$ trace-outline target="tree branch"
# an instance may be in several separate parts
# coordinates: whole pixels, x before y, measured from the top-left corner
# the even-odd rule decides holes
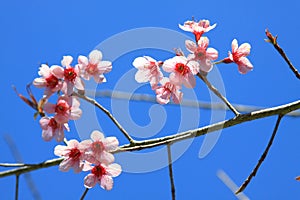
[[[168,159],[169,175],[171,187],[172,200],[173,200],[177,199],[175,197],[175,187],[173,174],[172,165],[171,147],[171,144],[169,144],[167,145],[168,155]]]
[[[196,75],[207,85],[209,89],[223,101],[233,113],[237,116],[240,114],[231,104],[215,87],[208,81],[207,77],[199,73]]]
[[[275,137],[280,123],[283,116],[284,115],[279,115],[277,119],[276,124],[273,131],[272,135],[265,150],[264,151],[255,167],[251,173],[244,182],[235,193],[237,194],[243,191],[247,186],[250,182],[251,180],[256,174],[259,168],[265,159],[273,142]]]
[[[176,142],[184,140],[190,138],[202,136],[214,131],[227,128],[235,125],[254,120],[276,115],[284,115],[295,110],[300,109],[300,100],[278,106],[260,110],[245,114],[240,115],[231,119],[223,121],[203,127],[196,129],[175,134],[168,136],[152,139],[141,141],[137,141],[133,144],[129,144],[123,145],[110,153],[118,153],[128,151],[136,151],[145,149]],[[42,163],[36,165],[20,167],[15,169],[0,172],[0,178],[12,175],[20,174],[29,172],[35,170],[52,166],[59,165],[63,158],[57,158],[55,159],[49,160]]]
[[[265,30],[266,35],[268,38],[267,42],[271,43],[281,56],[286,62],[289,66],[292,71],[298,79],[300,79],[300,75],[298,71],[291,62],[287,56],[282,48],[278,45],[277,40],[277,36],[274,36],[270,33],[268,29]]]

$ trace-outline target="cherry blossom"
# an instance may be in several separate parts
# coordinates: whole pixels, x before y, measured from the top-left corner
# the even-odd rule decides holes
[[[181,102],[183,94],[180,90],[182,88],[178,85],[174,84],[171,82],[170,82],[169,78],[164,77],[160,82],[162,85],[155,90],[156,94],[156,99],[158,103],[162,104],[166,104],[170,102],[170,98],[172,98],[173,102],[177,104],[178,104]]]
[[[45,88],[44,94],[47,96],[49,96],[54,93],[62,89],[62,82],[61,80],[64,76],[64,71],[62,67],[55,65],[54,65],[49,68],[49,66],[45,64],[42,64],[40,68],[38,74],[42,77],[36,78],[34,79],[33,84],[34,85],[39,88]]]
[[[246,57],[247,56],[251,53],[250,52],[251,47],[249,43],[244,43],[239,46],[238,47],[238,43],[236,39],[235,38],[232,42],[232,52],[229,52],[228,54],[229,56],[222,61],[225,63],[230,63],[234,62],[238,65],[238,69],[241,74],[245,74],[253,69],[253,65],[251,63]]]
[[[170,77],[170,81],[175,84],[179,85],[183,84],[188,88],[194,88],[196,84],[196,81],[194,75],[198,73],[199,71],[199,63],[195,61],[189,61],[186,57],[182,56],[176,56],[172,58],[167,60],[163,63],[163,64],[162,68],[167,72],[171,72]]]
[[[44,108],[43,106],[44,111],[50,114],[55,113],[55,115],[54,117],[56,121],[57,122],[61,124],[67,123],[69,119],[70,120],[74,120],[79,119],[82,113],[82,110],[79,108],[80,104],[79,100],[75,97],[69,97],[64,95],[59,97],[56,104],[48,103],[50,102],[45,103]]]
[[[163,75],[161,71],[159,66],[161,63],[162,62],[158,62],[152,58],[148,56],[142,56],[144,57],[139,57],[134,60],[133,62],[133,66],[138,69],[138,70],[135,75],[135,79],[138,83],[142,83],[150,81],[150,86],[151,84],[152,89],[155,89],[160,80],[162,79]]]
[[[80,72],[81,77],[87,80],[89,80],[91,76],[92,77],[94,78],[95,82],[99,83],[106,82],[106,80],[103,74],[106,73],[110,72],[112,69],[112,63],[109,61],[102,61],[102,55],[101,51],[97,50],[93,50],[89,55],[89,58],[88,58],[84,56],[79,56],[78,59],[78,66],[80,70],[81,74]]]
[[[200,40],[198,40],[197,44],[190,40],[186,40],[185,45],[186,43],[186,47],[192,54],[189,55],[188,58],[199,62],[201,71],[207,72],[211,71],[212,67],[213,67],[212,60],[216,60],[218,57],[218,51],[213,48],[207,48],[209,44],[209,39],[206,37],[201,37]]]
[[[119,143],[116,137],[107,137],[105,138],[103,134],[99,131],[96,130],[91,133],[91,139],[93,140],[88,140],[82,141],[82,143],[85,147],[85,158],[88,162],[96,164],[97,163],[102,163],[109,164],[113,162],[114,162],[114,156],[110,153],[109,152],[116,149],[118,147]]]
[[[198,41],[204,33],[209,31],[215,28],[216,26],[216,24],[210,26],[210,24],[209,20],[207,20],[203,19],[198,22],[192,21],[186,21],[183,26],[179,24],[179,28],[180,28],[185,31],[192,32],[195,36],[196,42],[198,42]]]
[[[71,65],[71,63],[73,59],[71,56],[63,56],[63,58],[61,62],[62,66],[64,66],[65,67],[64,72],[64,81],[63,85],[62,90],[66,95],[70,95],[73,93],[73,89],[74,87],[79,90],[84,91],[84,86],[83,82],[80,77],[80,71],[77,65],[73,68]]]
[[[68,124],[67,123],[61,124],[56,121],[55,118],[51,117],[52,118],[46,117],[42,117],[39,122],[42,129],[42,137],[45,141],[49,141],[53,138],[55,138],[57,142],[59,142],[63,141],[64,137],[64,130],[70,131]]]
[[[77,173],[81,172],[84,166],[83,160],[84,150],[84,146],[78,142],[79,141],[73,139],[66,142],[67,144],[67,146],[61,145],[57,145],[54,150],[54,154],[56,155],[64,158],[64,160],[60,163],[59,168],[61,171],[65,172],[70,170],[70,168],[73,168],[74,172]]]
[[[111,190],[113,186],[113,179],[111,178],[119,176],[122,170],[120,165],[115,163],[107,165],[102,163],[95,166],[93,166],[91,165],[84,168],[84,171],[91,170],[91,173],[87,175],[84,179],[84,185],[86,188],[90,188],[94,187],[97,183],[104,189],[107,190]]]

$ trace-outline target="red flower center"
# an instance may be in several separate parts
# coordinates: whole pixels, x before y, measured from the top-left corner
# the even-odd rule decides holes
[[[187,74],[190,70],[188,66],[187,66],[182,63],[177,63],[175,66],[175,71],[176,71],[182,75],[183,75]]]
[[[70,81],[73,82],[77,76],[77,74],[74,69],[75,68],[68,68],[64,69],[64,75],[65,79]]]
[[[102,142],[98,141],[92,143],[92,148],[94,152],[102,152],[104,150],[104,146]]]
[[[48,126],[49,126],[53,129],[57,129],[58,126],[56,120],[53,118],[52,117],[49,121]]]
[[[94,74],[96,72],[97,68],[97,64],[93,64],[89,63],[86,69],[86,71],[90,74]]]
[[[76,148],[71,149],[71,150],[68,155],[69,157],[75,160],[79,160],[79,159],[81,155],[81,153],[79,149],[75,147]]]
[[[95,175],[95,176],[100,178],[101,176],[106,174],[106,170],[102,165],[98,165],[94,167],[91,171],[91,173]]]
[[[61,114],[62,114],[69,110],[69,106],[67,102],[63,100],[62,100],[58,102],[55,108],[55,112]]]
[[[51,89],[55,88],[59,81],[58,78],[51,74],[50,76],[45,79],[47,84],[47,87],[50,87]]]

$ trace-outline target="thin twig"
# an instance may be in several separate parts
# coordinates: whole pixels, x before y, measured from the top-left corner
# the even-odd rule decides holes
[[[89,190],[89,188],[86,188],[80,199],[80,200],[84,200],[84,199],[86,195]]]
[[[210,83],[206,77],[206,76],[201,75],[203,74],[198,73],[197,76],[207,85],[209,89],[223,101],[233,113],[237,116],[240,114],[231,104],[215,87]]]
[[[172,165],[171,147],[171,144],[169,144],[167,145],[168,155],[168,159],[169,175],[171,187],[172,200],[173,200],[177,199],[175,197],[175,187],[173,174]]]
[[[15,188],[15,200],[18,200],[19,186],[19,175],[16,175],[16,179]]]
[[[300,100],[290,103],[257,111],[252,112],[247,114],[242,114],[237,117],[227,120],[223,121],[203,127],[192,130],[179,133],[175,134],[154,139],[151,139],[142,141],[138,141],[134,144],[127,144],[120,146],[117,150],[110,152],[115,154],[117,153],[129,151],[137,151],[162,145],[165,145],[169,143],[175,143],[187,139],[201,136],[217,130],[223,129],[239,124],[250,121],[268,117],[276,115],[284,115],[295,110],[300,109]],[[1,172],[0,173],[0,178],[13,175],[25,173],[35,170],[57,165],[59,165],[63,158],[57,158],[55,159],[49,160],[33,166],[27,166]]]
[[[78,93],[72,93],[76,96],[94,105],[104,112],[112,121],[124,135],[128,140],[131,143],[129,144],[134,144],[135,142],[131,137],[129,134],[114,117],[111,113],[95,100],[84,95],[82,95]]]
[[[17,163],[0,163],[0,167],[21,167],[28,166],[37,165],[35,164],[31,164]]]
[[[266,35],[268,38],[267,42],[271,43],[278,52],[286,62],[289,66],[292,71],[298,79],[300,79],[300,75],[298,71],[291,62],[287,56],[282,48],[278,45],[277,40],[277,36],[273,36],[269,31],[267,28],[265,31]]]
[[[256,174],[259,168],[265,159],[273,142],[275,137],[280,123],[283,116],[284,115],[278,115],[278,116],[273,132],[271,137],[266,148],[260,158],[258,162],[255,167],[251,173],[244,182],[235,193],[237,194],[243,191],[247,186],[250,182],[251,180]]]

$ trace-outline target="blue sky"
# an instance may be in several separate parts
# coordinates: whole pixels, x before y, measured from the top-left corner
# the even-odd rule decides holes
[[[11,86],[15,85],[20,93],[25,93],[25,86],[37,76],[38,67],[42,63],[59,64],[63,55],[86,55],[99,44],[115,35],[131,29],[147,27],[157,27],[170,29],[184,34],[188,37],[193,36],[178,29],[178,25],[193,16],[197,19],[208,19],[213,23],[217,23],[217,27],[206,35],[210,38],[210,46],[219,50],[219,58],[224,58],[229,50],[232,39],[237,38],[240,43],[248,42],[252,45],[250,59],[254,66],[254,70],[246,75],[239,74],[235,65],[219,65],[218,69],[222,77],[227,98],[233,103],[268,107],[290,102],[299,99],[297,92],[300,88],[299,82],[272,46],[264,41],[264,31],[266,27],[273,33],[279,35],[278,42],[286,51],[295,66],[300,66],[299,51],[299,3],[295,1],[251,1],[246,2],[236,1],[154,1],[149,2],[85,1],[19,1],[3,1],[0,15],[1,33],[1,62],[2,76],[0,88],[2,92],[0,100],[2,107],[1,111],[0,142],[0,162],[14,162],[14,158],[3,138],[4,134],[9,134],[16,144],[25,162],[34,163],[55,157],[53,153],[56,142],[44,142],[41,138],[41,132],[38,122],[33,119],[33,111],[17,97]],[[266,145],[275,124],[276,117],[270,117],[223,130],[221,136],[212,151],[201,160],[198,156],[204,138],[195,139],[174,164],[174,175],[178,199],[236,199],[232,193],[215,174],[222,168],[239,186],[249,174]],[[277,136],[266,160],[244,193],[251,199],[300,199],[300,183],[293,179],[300,174],[300,167],[298,143],[300,138],[298,127],[299,119],[284,117]],[[86,199],[171,199],[167,167],[147,173],[137,173],[125,172],[116,178],[113,190],[108,192],[96,187],[89,191]],[[79,174],[59,172],[57,166],[30,173],[43,199],[78,199],[84,190],[83,181],[84,173]],[[161,61],[172,56],[171,52],[149,49],[140,49],[121,55],[113,61],[113,71],[107,75],[108,82],[98,86],[98,90],[113,90],[121,78],[133,68],[131,64],[135,57],[148,54]],[[132,119],[139,126],[151,124],[148,112],[152,108],[156,119],[161,117],[154,111],[161,112],[162,107],[143,102],[130,102],[129,107]],[[165,124],[155,137],[177,132],[182,114],[178,106],[165,106],[167,115]],[[126,143],[124,137],[100,111],[96,111],[99,123],[106,135],[116,135],[122,144]],[[14,177],[0,179],[0,193],[4,199],[14,199]],[[123,48],[124,43],[138,43],[151,37],[147,34],[136,37],[136,41],[128,41],[117,44],[109,49],[101,49],[104,53],[104,59],[108,59],[111,52]],[[211,101],[207,87],[198,79],[194,92],[198,100]],[[110,110],[116,109],[125,102],[104,98],[96,99]],[[20,185],[20,199],[33,199],[22,175]],[[200,110],[199,126],[207,125],[210,121],[211,111]],[[81,138],[72,122],[67,138]],[[135,90],[139,93],[153,94],[148,85]],[[162,162],[167,153],[163,150],[159,159],[146,162],[148,166],[153,162]],[[87,121],[83,127],[87,128],[85,135],[89,134],[91,126]],[[133,161],[126,163],[123,159],[121,164],[143,166]],[[141,131],[140,136],[135,135],[136,139],[142,139],[146,136]],[[120,121],[126,127],[127,122],[125,118],[120,117]],[[184,45],[183,41],[172,41],[178,46]],[[41,95],[41,90],[33,89],[36,96]],[[196,112],[191,108],[185,108],[185,112]],[[232,117],[232,113],[228,112],[226,118]],[[124,85],[125,92],[131,90]],[[193,123],[188,129],[196,128]],[[118,110],[113,111],[118,115]]]

